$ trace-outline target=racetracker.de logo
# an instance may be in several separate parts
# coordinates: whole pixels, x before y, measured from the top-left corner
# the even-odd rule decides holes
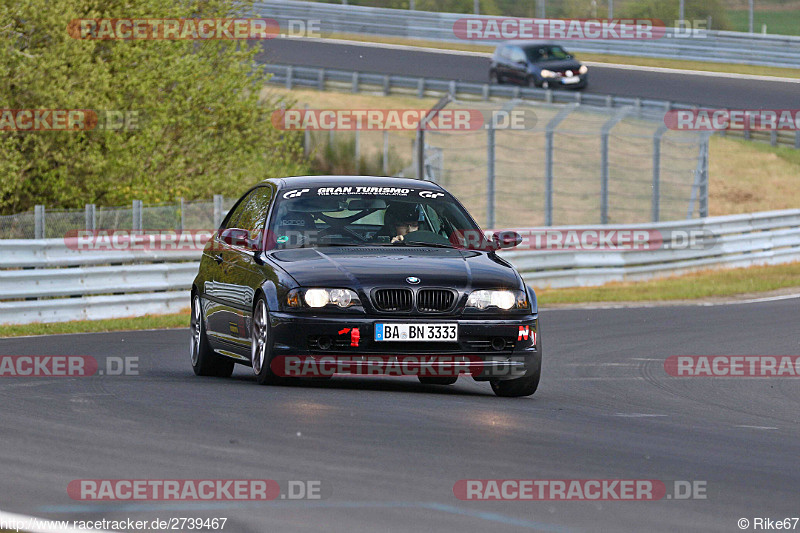
[[[0,109],[0,131],[71,131],[92,130],[97,127],[99,120],[97,111],[86,109]]]
[[[394,131],[419,129],[423,125],[426,130],[458,131],[475,131],[484,127],[484,116],[478,109],[443,109],[433,113],[429,110],[421,109],[290,109],[273,111],[272,123],[277,129],[294,131],[307,130],[363,130],[374,131],[389,130]]]
[[[664,117],[664,123],[669,129],[683,131],[718,131],[725,130],[792,131],[800,130],[800,109],[695,109],[693,110],[669,110]]]
[[[87,355],[0,355],[0,377],[83,377],[96,375],[99,367],[95,358]]]
[[[652,479],[473,479],[464,479],[456,482],[453,487],[454,496],[460,500],[497,501],[637,501],[707,499],[707,480],[674,480],[670,482]]]
[[[68,249],[80,251],[190,251],[194,250],[202,251],[209,240],[216,232],[210,230],[69,230],[64,237],[64,243]],[[245,245],[259,238],[260,234],[248,234],[242,237],[240,242],[231,242],[232,245]],[[223,246],[219,242],[217,247]]]
[[[38,355],[34,356],[16,355],[0,355],[0,378],[9,377],[74,377],[107,376],[139,376],[139,356],[110,356],[102,358],[99,362],[94,356],[50,356]]]
[[[661,500],[666,494],[666,484],[661,480],[582,479],[578,480],[504,479],[490,480],[459,480],[454,484],[453,491],[455,497],[461,500],[520,500],[553,501],[612,500],[644,501]]]
[[[127,18],[116,18],[114,19],[74,19],[68,24],[67,31],[72,38],[83,40],[239,40],[258,39],[263,40],[276,38],[281,34],[280,25],[276,20],[264,18],[179,18],[169,19],[149,18],[145,19]]]
[[[73,480],[68,484],[67,493],[71,499],[85,501],[122,501],[129,500],[152,501],[273,501],[282,494],[278,481],[268,479],[246,480],[194,479],[175,480],[137,479],[111,479],[105,480],[93,479],[91,480]]]
[[[461,374],[482,373],[484,365],[480,358],[472,356],[408,356],[404,355],[392,356],[320,356],[302,355],[300,356],[277,356],[271,361],[270,368],[277,375],[283,377],[329,377],[337,375],[442,377],[453,377]],[[349,338],[352,339],[352,331],[348,330]],[[358,339],[354,345],[358,347]]]
[[[764,356],[748,355],[742,356],[716,355],[714,356],[669,356],[664,363],[664,369],[668,375],[676,377],[800,377],[800,356]]]
[[[650,40],[664,37],[666,30],[664,22],[657,19],[547,19],[470,17],[458,19],[453,26],[453,33],[457,38],[465,40],[519,40],[536,39],[583,40],[590,39],[613,40]]]

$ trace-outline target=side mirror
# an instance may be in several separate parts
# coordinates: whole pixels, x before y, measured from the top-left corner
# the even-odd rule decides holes
[[[220,233],[220,240],[231,246],[243,248],[250,250],[254,250],[258,248],[258,241],[255,239],[251,239],[249,231],[237,228],[227,228]]]
[[[492,241],[497,249],[503,249],[515,247],[522,243],[522,236],[518,233],[514,231],[503,231],[492,234]]]

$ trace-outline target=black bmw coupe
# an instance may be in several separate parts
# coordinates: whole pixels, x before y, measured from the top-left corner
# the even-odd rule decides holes
[[[460,374],[490,383],[497,396],[529,396],[536,391],[540,378],[542,352],[536,295],[512,266],[495,252],[518,245],[522,239],[515,231],[498,232],[488,239],[462,205],[440,186],[432,182],[401,178],[346,176],[311,176],[268,179],[249,190],[232,208],[204,250],[198,274],[192,285],[191,360],[196,375],[230,377],[236,362],[252,368],[260,384],[274,384],[314,374],[293,374],[286,369],[326,369],[316,377],[350,372],[364,361],[379,361],[386,367],[397,364],[424,383],[446,385],[455,383]]]

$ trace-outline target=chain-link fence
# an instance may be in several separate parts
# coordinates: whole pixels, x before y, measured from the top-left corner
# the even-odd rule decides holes
[[[479,108],[487,119],[487,128],[471,131],[424,131],[425,164],[422,170],[426,177],[439,182],[462,201],[479,222],[487,227],[633,223],[707,216],[708,134],[673,131],[665,127],[662,115],[649,114],[633,107],[612,109],[580,105],[559,105],[532,103],[519,100],[505,104],[452,102],[449,107]],[[498,123],[517,113],[521,118],[522,128],[497,127]]]
[[[50,210],[39,204],[34,211],[0,217],[0,239],[62,238],[70,232],[78,230],[143,230],[195,229],[210,230],[218,227],[227,210],[231,208],[236,199],[216,195],[212,201],[176,202],[177,203],[144,206],[140,200],[134,200],[130,206],[100,207],[88,203],[83,210]]]
[[[481,114],[484,127],[462,131],[447,130],[403,131],[305,131],[306,153],[317,162],[319,173],[338,175],[358,174],[421,177],[440,183],[457,197],[484,227],[640,223],[708,216],[708,133],[667,130],[663,115],[637,106],[615,108],[573,104],[561,105],[518,100],[503,102],[450,101],[446,107]],[[421,156],[417,149],[420,143],[425,147]]]

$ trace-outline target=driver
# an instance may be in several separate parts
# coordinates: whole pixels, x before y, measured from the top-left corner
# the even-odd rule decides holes
[[[404,236],[412,232],[418,231],[420,227],[420,213],[417,205],[404,203],[394,203],[387,208],[384,215],[384,226],[375,236],[387,235],[391,236],[391,242],[393,243],[404,240]]]

